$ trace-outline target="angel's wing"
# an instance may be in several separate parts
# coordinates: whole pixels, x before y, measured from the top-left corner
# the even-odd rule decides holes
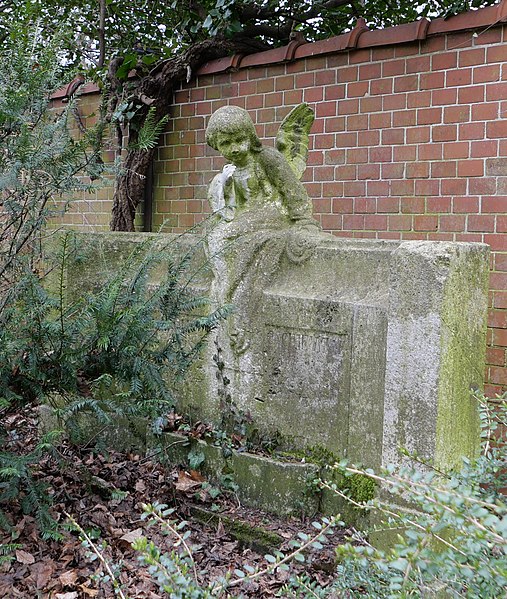
[[[309,133],[315,117],[313,111],[306,103],[302,103],[294,108],[285,118],[281,124],[276,140],[276,147],[284,156],[299,180],[305,171],[308,154]]]

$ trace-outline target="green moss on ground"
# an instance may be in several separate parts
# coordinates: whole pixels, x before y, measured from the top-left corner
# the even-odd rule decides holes
[[[239,542],[246,547],[261,553],[264,553],[279,549],[284,540],[280,535],[262,527],[252,525],[242,520],[237,520],[231,517],[202,508],[194,505],[191,509],[192,515],[198,520],[205,524],[216,526],[221,522],[225,530]]]

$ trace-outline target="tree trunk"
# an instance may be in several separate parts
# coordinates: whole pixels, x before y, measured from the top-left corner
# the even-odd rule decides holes
[[[156,120],[158,121],[170,112],[172,96],[175,86],[185,80],[205,62],[238,52],[246,54],[265,48],[254,41],[243,38],[230,39],[214,38],[193,45],[180,55],[160,63],[146,76],[141,79],[135,94],[144,108],[141,121],[137,125],[139,129],[148,111],[148,105],[156,107]],[[114,231],[134,231],[134,222],[136,210],[143,198],[149,167],[153,159],[156,149],[142,150],[127,147],[121,170],[116,180],[110,229]],[[132,130],[129,134],[129,142],[135,142],[137,135]],[[109,78],[114,78],[113,72]]]
[[[144,192],[146,179],[149,167],[153,159],[155,149],[149,150],[132,150],[127,150],[127,154],[122,168],[122,172],[116,178],[112,213],[112,217],[110,227],[112,231],[134,231],[134,220],[137,207],[144,197]]]

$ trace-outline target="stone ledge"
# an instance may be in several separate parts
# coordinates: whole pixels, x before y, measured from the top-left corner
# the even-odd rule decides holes
[[[307,515],[317,513],[319,509],[319,496],[308,492],[308,483],[319,476],[319,469],[318,465],[296,462],[284,462],[258,455],[233,450],[230,457],[225,458],[221,448],[207,443],[201,440],[191,440],[187,437],[176,433],[163,433],[159,438],[149,434],[147,442],[148,453],[156,446],[158,451],[162,450],[170,463],[188,466],[188,454],[190,448],[202,452],[205,458],[202,467],[202,472],[212,480],[218,482],[223,475],[227,474],[238,487],[237,495],[246,505],[281,515],[304,511]]]
[[[230,457],[225,458],[220,447],[176,433],[168,432],[156,436],[148,429],[146,418],[123,418],[108,426],[102,426],[89,416],[82,415],[83,436],[78,441],[86,443],[94,441],[120,451],[135,451],[158,460],[163,454],[171,465],[188,466],[190,449],[201,451],[205,458],[201,468],[204,475],[217,484],[224,475],[228,475],[238,487],[237,496],[245,505],[282,516],[304,513],[309,516],[319,513],[327,515],[339,514],[345,523],[360,528],[366,528],[368,520],[364,513],[356,509],[348,502],[330,490],[312,491],[311,482],[322,475],[321,466],[311,463],[282,461],[259,455],[233,450]],[[44,405],[39,408],[41,430],[45,432],[58,429],[59,425],[50,406]]]

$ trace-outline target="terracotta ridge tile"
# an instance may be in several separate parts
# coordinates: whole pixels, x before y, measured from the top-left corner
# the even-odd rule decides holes
[[[413,22],[390,27],[385,29],[369,30],[362,18],[358,19],[355,27],[349,32],[323,40],[309,43],[300,42],[296,45],[292,41],[288,46],[272,49],[244,57],[236,68],[245,68],[251,66],[259,66],[313,56],[336,53],[357,48],[365,48],[398,44],[425,39],[427,36],[494,26],[507,21],[507,0],[502,0],[499,4],[459,14],[447,19],[440,18],[429,21],[426,17]],[[207,74],[223,71],[223,64],[218,60],[205,64]],[[197,74],[202,74],[200,69]]]
[[[383,29],[373,30],[367,32],[362,35],[357,46],[359,48],[365,48],[377,46],[381,46],[398,44],[425,39],[431,22],[425,18],[420,19],[420,20]]]
[[[83,85],[79,90],[78,96],[90,94],[97,93],[100,89],[97,84],[90,82]],[[69,84],[60,88],[51,94],[50,99],[53,100],[62,99],[67,97],[69,86]]]
[[[507,21],[507,0],[501,0],[501,1],[497,6],[497,13],[496,18],[498,22],[503,22]]]
[[[354,28],[349,32],[323,40],[306,44],[296,50],[295,58],[300,58],[318,55],[334,53],[355,48],[357,47],[359,39],[364,33],[369,31],[363,18],[359,18]]]
[[[507,18],[507,11],[506,0],[502,0],[500,4],[469,11],[455,15],[449,18],[438,18],[431,21],[429,27],[427,34],[431,35],[477,29],[494,26],[502,20],[498,18],[498,14],[504,14],[503,19]]]
[[[202,75],[216,73],[225,71],[229,69],[234,69],[239,68],[241,62],[244,56],[241,52],[233,55],[207,62],[197,70],[197,75]]]

